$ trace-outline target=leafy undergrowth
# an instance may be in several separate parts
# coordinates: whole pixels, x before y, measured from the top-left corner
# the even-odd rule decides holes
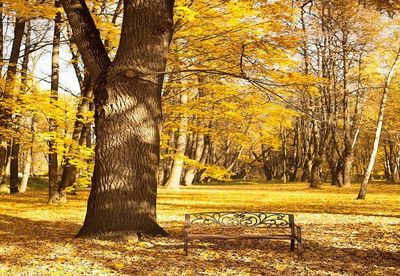
[[[400,229],[400,185],[374,184],[370,186],[366,201],[356,201],[357,188],[342,189],[326,185],[322,189],[312,190],[305,184],[256,184],[248,183],[241,185],[204,185],[187,188],[177,192],[166,192],[160,188],[158,199],[158,221],[172,236],[168,238],[144,239],[138,242],[117,243],[109,241],[97,241],[73,239],[83,221],[86,209],[87,191],[71,196],[67,205],[55,206],[47,205],[46,191],[29,191],[25,194],[9,195],[0,195],[0,275],[31,274],[67,274],[72,275],[95,274],[167,275],[350,275],[376,274],[381,275],[400,275],[400,239],[398,234]],[[188,256],[184,257],[181,236],[184,214],[190,212],[225,210],[294,212],[296,222],[302,227],[304,253],[302,257],[289,252],[289,241],[237,241],[195,242],[191,243]]]

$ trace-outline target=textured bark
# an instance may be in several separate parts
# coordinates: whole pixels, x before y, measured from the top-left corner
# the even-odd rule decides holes
[[[322,168],[323,163],[323,159],[318,157],[314,159],[314,162],[311,171],[311,182],[310,187],[313,188],[318,188],[321,186],[322,182],[320,174],[320,172]]]
[[[52,55],[51,90],[50,103],[55,105],[58,100],[59,72],[59,57],[60,45],[61,23],[61,13],[57,12],[54,21],[54,29]],[[60,199],[58,177],[58,155],[56,151],[56,142],[54,139],[50,139],[49,144],[49,164],[48,168],[49,184],[49,196],[48,203],[51,204],[59,203]],[[58,127],[54,118],[49,118],[49,132],[56,132]],[[59,9],[60,5],[59,0],[55,0],[55,7]]]
[[[175,190],[179,189],[179,187],[183,170],[184,160],[184,156],[187,140],[187,134],[188,116],[185,114],[180,114],[179,127],[175,155],[171,171],[164,187],[168,190]],[[180,103],[185,106],[188,102],[188,96],[186,92],[180,93]]]
[[[376,157],[378,150],[379,142],[381,134],[386,103],[392,78],[400,55],[400,49],[399,47],[397,54],[388,74],[385,80],[384,89],[379,109],[379,112],[373,147],[370,157],[369,163],[365,173],[363,181],[361,185],[357,199],[365,199],[366,196],[368,183],[373,169]]]
[[[157,173],[160,149],[161,103],[161,91],[164,76],[152,73],[165,71],[166,57],[173,30],[172,14],[174,1],[160,1],[124,0],[124,17],[119,48],[112,64],[110,62],[88,10],[83,1],[61,0],[66,12],[83,59],[95,83],[94,93],[95,107],[95,132],[96,136],[95,159],[95,166],[85,222],[76,237],[90,237],[120,239],[125,239],[130,235],[144,234],[149,235],[167,234],[156,222],[156,203]]]
[[[67,14],[68,20],[72,29],[73,35],[70,40],[77,45],[83,61],[89,72],[93,80],[96,81],[106,73],[108,68],[111,63],[104,46],[100,37],[100,33],[95,24],[87,6],[84,0],[60,0],[61,3],[64,9]]]

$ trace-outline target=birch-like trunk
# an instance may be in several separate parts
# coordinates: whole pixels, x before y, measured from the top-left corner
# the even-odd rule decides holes
[[[379,109],[379,112],[373,147],[370,157],[369,163],[365,173],[363,181],[361,185],[357,199],[365,199],[367,191],[368,184],[374,165],[378,151],[379,144],[382,128],[385,110],[385,106],[387,99],[392,78],[395,72],[396,65],[397,65],[400,53],[400,47],[397,52],[396,56],[392,65],[385,80],[383,93]]]
[[[179,187],[183,170],[184,160],[184,156],[187,140],[187,134],[188,118],[187,114],[182,113],[180,116],[178,134],[176,149],[174,158],[172,168],[166,183],[164,187],[168,190],[175,190],[179,189]],[[187,92],[183,92],[180,96],[180,104],[184,106],[188,103],[188,96]]]
[[[38,118],[34,115],[31,120],[31,139],[27,154],[26,160],[23,172],[23,176],[21,180],[19,192],[22,193],[26,191],[29,178],[32,165],[33,150],[33,146],[35,139],[35,135],[38,122]]]
[[[203,153],[205,146],[205,138],[203,133],[197,133],[196,136],[196,140],[194,154],[194,160],[198,162],[200,162],[202,157],[204,153]],[[185,186],[191,186],[195,177],[196,173],[198,169],[194,167],[189,167],[186,171],[185,173],[183,182]]]

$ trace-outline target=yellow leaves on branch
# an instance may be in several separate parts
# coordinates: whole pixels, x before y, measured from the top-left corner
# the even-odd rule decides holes
[[[185,6],[180,6],[178,5],[174,10],[174,15],[176,19],[180,20],[189,21],[193,21],[199,13]]]
[[[16,15],[21,18],[29,19],[34,18],[40,18],[53,19],[57,11],[62,12],[62,9],[55,9],[53,1],[27,0],[2,0],[3,6],[1,9],[3,13],[14,16]]]

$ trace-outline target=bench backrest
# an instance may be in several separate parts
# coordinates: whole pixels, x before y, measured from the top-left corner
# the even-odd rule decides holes
[[[241,212],[210,212],[198,213],[186,214],[185,217],[186,224],[202,224],[211,225],[213,224],[225,227],[264,227],[268,228],[273,227],[290,227],[290,225],[294,223],[294,215],[292,214],[279,213],[261,212]]]

